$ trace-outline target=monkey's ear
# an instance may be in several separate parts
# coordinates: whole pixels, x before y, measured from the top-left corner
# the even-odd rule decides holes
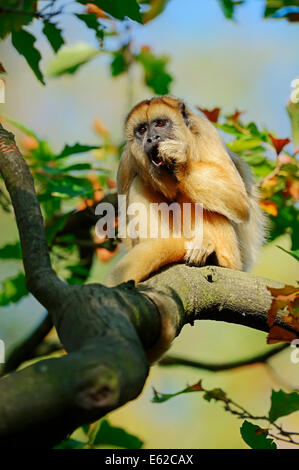
[[[180,102],[179,107],[181,113],[185,123],[188,128],[190,124],[190,116],[188,111],[184,102]]]

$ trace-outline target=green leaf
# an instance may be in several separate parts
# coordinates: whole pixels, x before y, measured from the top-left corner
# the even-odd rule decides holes
[[[3,259],[22,259],[22,255],[20,243],[18,242],[14,243],[16,244],[8,244],[0,248],[0,258]]]
[[[48,21],[44,21],[44,26],[42,31],[47,38],[54,52],[57,52],[64,43],[64,40],[61,34],[61,29],[58,28],[55,24]]]
[[[269,419],[273,422],[280,417],[288,415],[294,412],[299,410],[299,393],[295,392],[287,393],[282,390],[278,391],[273,390],[271,398],[271,407],[269,413]]]
[[[186,387],[186,388],[178,392],[177,392],[170,394],[166,394],[156,391],[158,390],[153,389],[154,395],[151,401],[154,403],[163,403],[175,397],[183,394],[195,392],[200,390],[196,390],[189,387]]]
[[[42,165],[41,168],[46,172],[50,174],[57,175],[61,175],[65,173],[67,173],[71,171],[83,171],[92,169],[92,165],[89,163],[76,163],[78,164],[74,164],[64,167],[54,167]],[[32,167],[37,167],[37,164]]]
[[[280,246],[277,247],[287,253],[298,261],[299,261],[299,249],[291,251],[289,251]]]
[[[67,278],[67,282],[72,285],[77,284],[84,284],[89,275],[90,269],[80,265],[65,266],[70,271],[71,275]],[[76,244],[75,241],[74,239],[74,244]]]
[[[98,149],[100,145],[85,145],[77,143],[74,143],[76,144],[70,146],[66,144],[61,153],[55,157],[56,160],[64,158],[71,155],[87,152],[91,150]]]
[[[5,38],[9,34],[13,32],[18,31],[23,27],[21,26],[27,25],[33,21],[35,15],[29,14],[24,14],[23,12],[30,12],[34,13],[37,9],[37,4],[36,0],[23,0],[22,3],[22,13],[18,14],[9,12],[1,12],[0,29],[0,38]],[[5,6],[17,10],[19,7],[19,0],[7,0],[4,2],[0,2],[5,4]]]
[[[243,160],[244,160],[251,166],[255,166],[260,165],[266,162],[266,158],[264,156],[257,154],[252,154],[247,156],[245,155],[242,156]]]
[[[128,65],[125,59],[125,57],[122,49],[121,51],[117,51],[113,53],[113,59],[110,66],[111,68],[111,72],[112,76],[117,76],[123,73],[128,69]]]
[[[94,0],[91,2],[115,18],[123,20],[127,17],[140,23],[142,23],[142,19],[140,11],[140,6],[136,0],[112,0],[114,1],[108,0]],[[90,3],[90,0],[78,0],[80,4],[85,4]]]
[[[73,211],[71,211],[57,218],[51,225],[47,227],[46,231],[46,235],[47,243],[51,243],[57,233],[62,230],[66,223],[70,215]]]
[[[237,153],[242,151],[244,150],[248,150],[253,149],[259,147],[261,143],[260,139],[249,138],[247,139],[239,139],[229,142],[227,145],[232,151]]]
[[[103,420],[100,425],[100,427],[93,441],[93,446],[100,445],[108,445],[128,449],[139,449],[142,447],[143,443],[137,436],[130,434],[123,429],[117,427],[111,426],[107,420]]]
[[[75,439],[70,438],[61,442],[61,443],[55,446],[54,449],[84,449],[84,448],[86,445],[86,443],[79,441]]]
[[[264,15],[265,18],[271,17],[276,18],[287,18],[291,17],[292,13],[298,13],[299,1],[297,0],[266,0],[266,5]]]
[[[226,393],[220,388],[216,388],[205,392],[203,396],[203,398],[209,402],[213,399],[216,401],[225,401],[227,397]]]
[[[80,171],[88,170],[92,169],[92,165],[89,163],[76,163],[78,164],[73,164],[66,167],[61,168],[61,172]]]
[[[154,56],[151,52],[146,51],[142,51],[136,58],[142,65],[144,69],[145,75],[145,82],[148,87],[152,88],[155,93],[162,95],[169,93],[169,86],[173,79],[171,75],[165,69],[168,62],[168,58],[164,56],[158,57]]]
[[[28,291],[26,287],[25,278],[24,273],[19,273],[17,276],[7,279],[2,282],[2,287],[0,291],[0,305],[3,306],[7,305],[12,302],[12,303],[16,303],[24,296],[28,295]]]
[[[100,53],[100,51],[92,47],[88,44],[82,42],[72,46],[65,46],[61,48],[51,62],[48,69],[48,76],[59,76],[66,73],[73,74],[80,67],[84,64],[88,62],[94,57]]]
[[[226,133],[235,135],[239,137],[242,134],[239,129],[238,130],[235,126],[225,123],[226,124],[213,123],[215,126],[221,130]]]
[[[242,425],[241,430],[240,428],[241,435],[246,444],[253,449],[276,449],[277,447],[273,439],[267,437],[268,430],[265,430],[256,425],[253,424],[245,420]]]
[[[246,129],[250,131],[251,135],[256,136],[254,137],[258,137],[263,141],[267,141],[267,133],[263,131],[260,131],[257,126],[254,122],[250,122],[246,127]]]
[[[103,40],[104,36],[104,31],[97,18],[95,14],[91,13],[92,14],[75,14],[75,15],[79,20],[83,21],[88,28],[94,30],[98,39]]]
[[[287,107],[287,110],[291,121],[292,131],[292,136],[293,142],[295,146],[299,145],[299,102],[295,103],[290,102]]]
[[[146,1],[148,2],[145,2],[150,4],[150,9],[145,12],[142,15],[143,22],[144,24],[152,20],[162,13],[165,9],[167,5],[169,2],[169,0],[156,0],[154,1]]]
[[[26,134],[36,138],[37,141],[39,141],[39,140],[36,134],[31,130],[22,124],[15,120],[7,117],[5,116],[3,116],[6,121],[12,124]]]
[[[71,198],[81,196],[91,197],[93,193],[93,188],[91,182],[85,178],[80,178],[69,175],[61,175],[59,178],[58,175],[55,179],[49,178],[48,183],[47,189],[43,196],[46,198],[52,196],[64,198]]]
[[[254,173],[255,174],[257,178],[262,178],[266,176],[272,172],[275,167],[275,162],[273,162],[269,160],[266,160],[260,164],[256,164],[252,166]]]
[[[23,55],[25,59],[39,81],[43,84],[45,84],[42,73],[39,68],[39,63],[41,59],[41,54],[34,46],[36,39],[33,35],[26,30],[22,29],[23,30],[17,31],[12,33],[12,43],[15,48],[19,53],[19,54]]]
[[[218,0],[219,3],[222,10],[224,14],[227,19],[233,19],[234,15],[234,6],[235,8],[234,1],[232,0]]]

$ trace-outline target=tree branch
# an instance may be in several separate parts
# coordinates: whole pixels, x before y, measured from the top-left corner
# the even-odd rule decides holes
[[[67,287],[54,273],[51,266],[45,235],[43,221],[39,204],[36,197],[33,181],[30,171],[15,143],[13,134],[6,131],[0,123],[0,171],[3,177],[13,205],[19,232],[22,250],[23,260],[28,290],[48,309],[56,306],[65,295]],[[46,277],[47,282],[44,281]]]
[[[45,317],[29,336],[14,348],[7,360],[0,369],[0,376],[5,375],[14,370],[22,363],[31,358],[32,358],[32,353],[50,331],[53,327],[53,324],[50,315],[47,313]]]
[[[0,430],[1,442],[8,447],[49,447],[60,441],[80,425],[97,420],[108,412],[135,398],[141,392],[147,376],[149,364],[146,355],[157,358],[167,343],[180,333],[182,327],[187,323],[206,319],[236,323],[268,332],[267,316],[272,300],[268,287],[281,287],[281,284],[245,273],[214,267],[199,268],[176,265],[168,268],[136,287],[130,282],[111,289],[99,284],[77,285],[70,286],[60,280],[53,271],[50,262],[45,236],[43,221],[29,169],[16,146],[12,135],[0,126],[0,168],[14,208],[21,242],[26,279],[29,290],[49,312],[63,347],[69,353],[61,358],[44,360],[0,379]],[[275,323],[288,330],[294,331],[284,320],[283,315],[278,314]]]
[[[280,345],[280,346],[270,350],[247,359],[232,361],[221,363],[211,363],[202,361],[194,360],[172,355],[167,355],[162,358],[158,363],[159,366],[185,366],[194,368],[204,370],[215,372],[231,370],[248,366],[253,365],[261,364],[265,364],[270,358],[289,347],[288,343]]]

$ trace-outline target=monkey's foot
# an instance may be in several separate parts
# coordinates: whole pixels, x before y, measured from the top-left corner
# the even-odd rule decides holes
[[[185,263],[191,265],[199,266],[204,265],[209,255],[211,255],[215,251],[215,247],[209,240],[205,240],[199,241],[194,240],[186,242],[186,253],[184,257]]]

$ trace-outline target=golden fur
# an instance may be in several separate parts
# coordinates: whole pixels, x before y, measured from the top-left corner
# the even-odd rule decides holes
[[[235,155],[230,153],[223,143],[217,130],[206,118],[188,108],[181,100],[167,95],[140,102],[132,109],[127,118],[125,126],[126,145],[120,161],[117,179],[118,193],[128,196],[128,203],[140,202],[146,206],[149,214],[151,202],[178,202],[181,206],[184,202],[201,203],[203,207],[203,242],[199,249],[196,240],[187,241],[184,237],[174,238],[171,233],[169,239],[147,237],[127,240],[127,246],[130,250],[115,267],[106,282],[111,286],[132,279],[137,283],[145,279],[161,267],[174,262],[183,262],[199,266],[214,258],[219,266],[246,271],[256,257],[257,252],[263,241],[264,221],[258,202],[258,195],[247,165]],[[158,118],[170,120],[172,127],[171,137],[159,142],[159,158],[166,164],[175,163],[175,174],[169,171],[162,174],[157,171],[147,157],[140,141],[136,137],[136,126],[143,122],[150,122]],[[158,214],[159,224],[164,223]]]

